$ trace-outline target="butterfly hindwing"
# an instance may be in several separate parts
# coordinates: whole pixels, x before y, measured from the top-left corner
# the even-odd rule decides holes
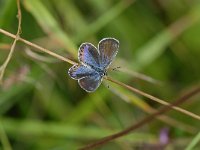
[[[69,69],[68,73],[70,76],[72,78],[76,80],[81,79],[81,78],[93,75],[97,74],[95,73],[97,72],[88,66],[80,65],[78,64],[73,66]]]
[[[99,54],[96,47],[90,43],[85,43],[81,44],[81,45],[79,49],[78,56],[79,61],[84,64],[87,65],[95,67],[99,67],[100,63],[99,61],[100,57],[99,59]]]
[[[99,43],[98,48],[100,55],[100,61],[102,67],[103,65],[103,68],[107,68],[110,64],[116,55],[118,51],[119,45],[119,41],[113,38],[106,38],[102,39]]]
[[[88,92],[92,92],[96,90],[99,86],[101,84],[102,78],[97,72],[96,74],[82,78],[78,80],[78,82],[81,88],[82,88],[86,91]]]

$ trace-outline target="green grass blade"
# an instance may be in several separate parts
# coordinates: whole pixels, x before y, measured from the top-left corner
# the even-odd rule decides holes
[[[121,1],[104,14],[91,24],[79,34],[77,35],[73,38],[75,42],[79,42],[82,41],[92,35],[99,31],[100,29],[104,27],[110,22],[116,18],[120,14],[125,10],[127,9],[127,7],[131,5],[134,1],[132,0],[128,2]]]
[[[14,133],[15,135],[22,134],[20,135],[25,135],[30,134],[34,136],[44,136],[44,135],[48,136],[64,138],[68,137],[69,138],[79,138],[88,139],[99,138],[117,131],[117,129],[113,130],[105,129],[101,129],[94,127],[84,127],[78,126],[73,124],[73,125],[59,123],[49,122],[43,122],[31,120],[20,120],[8,118],[2,118],[1,120],[4,127],[5,131],[9,133]],[[131,135],[127,137],[129,138],[124,138],[135,142],[138,141],[146,139],[153,140],[154,138],[155,137],[150,134],[140,133],[134,133]]]
[[[63,31],[60,27],[58,23],[50,13],[45,6],[40,0],[26,0],[25,2],[24,0],[24,5],[28,11],[32,14],[41,26],[45,32],[62,44],[70,54],[76,58],[77,53],[77,49],[75,45],[71,40],[68,34]]]
[[[186,148],[185,150],[194,150],[194,148],[200,141],[200,131],[193,139],[190,143]]]

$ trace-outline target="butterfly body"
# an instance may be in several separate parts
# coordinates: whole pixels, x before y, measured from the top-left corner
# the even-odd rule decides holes
[[[95,67],[92,67],[92,69],[93,69],[102,77],[106,75],[107,70],[105,68],[103,69]]]
[[[80,64],[77,64],[71,67],[68,72],[68,73],[72,79],[78,80],[78,82],[81,88],[88,92],[92,92],[96,90],[98,88],[102,81],[103,77],[107,74],[107,70],[112,61],[118,52],[119,44],[118,40],[117,40],[113,38],[103,38],[99,43],[97,48],[93,45],[90,43],[85,43],[81,44],[81,45],[78,52],[78,57]]]

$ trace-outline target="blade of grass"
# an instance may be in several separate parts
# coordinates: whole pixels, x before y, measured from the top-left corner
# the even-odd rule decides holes
[[[15,104],[16,104],[16,103],[18,99],[14,98],[20,94],[18,93],[24,93],[20,95],[22,96],[27,93],[31,91],[33,88],[33,86],[29,84],[23,83],[25,84],[21,84],[12,86],[13,87],[9,89],[5,92],[6,91],[1,91],[0,94],[0,105],[1,109],[0,110],[0,114],[4,114],[8,110]]]
[[[58,11],[62,17],[62,18],[64,22],[63,24],[68,27],[69,26],[71,32],[73,32],[73,34],[78,34],[82,32],[87,26],[87,24],[81,13],[74,3],[73,1],[60,0],[58,4],[57,1],[58,0],[53,0],[53,2]],[[63,13],[63,10],[65,10],[65,13]],[[75,18],[77,19],[74,19]]]
[[[81,34],[76,35],[73,39],[76,43],[80,43],[78,42],[82,41],[88,37],[95,34],[97,32],[118,16],[132,4],[136,1],[134,0],[130,0],[128,1],[121,1],[117,4],[114,6],[103,15],[96,20],[96,21],[89,25],[88,26],[87,28],[83,30],[84,31],[79,33]]]
[[[135,66],[135,68],[133,69],[137,70],[140,68],[144,68],[154,60],[160,56],[168,45],[172,42],[186,30],[190,27],[196,23],[200,20],[200,5],[197,5],[184,16],[171,25],[167,28],[161,32],[156,36],[153,38],[143,46],[137,50],[139,52],[137,53],[136,54],[134,60],[130,66]]]
[[[133,71],[127,68],[123,67],[124,68],[120,68],[119,71],[125,73],[129,75],[137,78],[151,83],[161,85],[162,83],[162,82],[155,79],[151,77],[141,73]]]
[[[12,148],[6,133],[5,132],[5,131],[3,127],[1,119],[0,122],[0,135],[2,146],[4,150],[12,150]]]
[[[116,129],[112,130],[106,129],[101,129],[94,127],[88,127],[88,128],[76,125],[65,124],[52,122],[44,122],[33,120],[20,120],[8,118],[2,118],[2,123],[6,132],[13,134],[19,135],[25,135],[30,134],[34,136],[42,136],[46,135],[54,137],[65,138],[77,138],[90,139],[99,138],[106,135],[110,134],[118,130]],[[141,141],[145,139],[150,141],[155,139],[155,137],[150,134],[142,133],[135,133],[127,138],[127,137],[122,140],[128,140],[137,142],[141,140]]]
[[[91,114],[92,113],[93,113],[95,108],[98,107],[102,107],[101,102],[104,102],[105,103],[104,99],[105,99],[108,93],[109,92],[105,89],[103,89],[98,92],[92,94],[83,99],[75,109],[68,114],[69,118],[68,116],[67,121],[68,122],[76,124],[81,122],[85,120],[85,118]],[[99,104],[99,106],[95,105],[98,104]]]
[[[0,28],[9,28],[7,27],[11,24],[12,20],[16,17],[17,6],[15,2],[15,0],[8,0],[4,1],[5,4],[4,5],[6,6],[2,7],[2,10],[0,10],[1,14],[0,12],[1,15],[0,16]]]
[[[75,45],[71,40],[69,36],[69,35],[62,30],[57,22],[54,18],[46,8],[44,4],[39,0],[33,0],[35,1],[29,0],[25,0],[23,4],[24,4],[25,8],[32,14],[41,26],[46,33],[52,38],[56,40],[61,43],[72,56],[76,58],[77,53],[77,49]]]
[[[193,139],[190,143],[186,148],[185,150],[194,150],[194,148],[198,143],[199,141],[200,143],[200,132],[198,132],[198,133]]]

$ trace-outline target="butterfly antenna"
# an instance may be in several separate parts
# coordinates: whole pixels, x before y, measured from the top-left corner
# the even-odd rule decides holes
[[[114,68],[113,67],[112,71],[120,71],[118,70],[122,67],[119,66]]]

